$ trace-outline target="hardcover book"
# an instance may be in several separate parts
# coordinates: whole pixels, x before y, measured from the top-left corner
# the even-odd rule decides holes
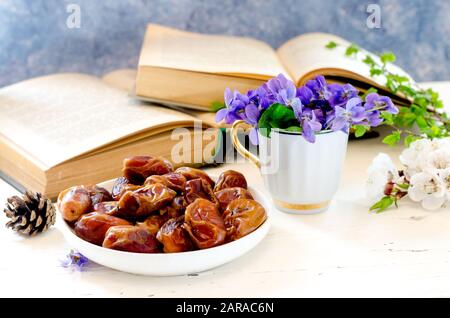
[[[350,83],[363,92],[370,86],[377,87],[383,95],[390,94],[384,86],[385,80],[382,76],[371,77],[369,66],[359,59],[345,56],[345,50],[351,43],[335,35],[322,33],[310,33],[301,35],[288,41],[276,49],[261,41],[245,37],[217,35],[209,35],[183,31],[154,24],[149,24],[144,38],[139,61],[135,93],[140,98],[164,104],[203,110],[211,110],[212,102],[223,101],[223,92],[226,87],[235,88],[242,92],[259,86],[269,79],[281,73],[298,85],[302,85],[319,74],[325,76],[328,82],[343,83]],[[388,64],[389,70],[396,74],[409,77],[407,73],[393,64]],[[392,97],[397,104],[409,103],[400,94]],[[331,50],[326,47],[331,40],[339,46]],[[375,54],[362,50],[375,60],[379,59]]]
[[[175,165],[201,165],[208,162],[212,162],[216,144],[217,129],[203,130],[212,126],[206,121],[200,122],[195,115],[138,101],[129,97],[127,76],[130,72],[125,71],[117,75],[113,74],[105,76],[104,80],[86,74],[57,74],[31,79],[0,89],[0,172],[22,187],[54,197],[62,190],[75,184],[92,184],[120,176],[121,161],[129,155],[148,155],[163,156],[173,161]],[[177,136],[172,135],[175,128],[183,128]],[[189,141],[184,145],[180,143],[183,138]],[[173,149],[177,149],[177,153],[172,153]]]

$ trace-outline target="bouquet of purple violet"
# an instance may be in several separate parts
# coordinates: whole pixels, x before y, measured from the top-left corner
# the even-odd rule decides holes
[[[297,88],[294,83],[281,74],[254,90],[250,90],[245,94],[227,89],[224,94],[225,108],[220,109],[216,114],[216,121],[220,122],[224,120],[226,124],[231,124],[238,120],[243,120],[252,126],[249,137],[253,144],[258,144],[258,132],[265,137],[270,137],[271,128],[275,128],[300,133],[308,142],[315,143],[315,134],[321,131],[341,131],[348,133],[351,127],[355,129],[355,136],[360,137],[371,127],[378,126],[388,117],[398,113],[398,108],[394,105],[389,97],[381,96],[374,92],[360,96],[358,90],[349,84],[328,84],[323,76],[319,76],[309,81],[303,86]]]

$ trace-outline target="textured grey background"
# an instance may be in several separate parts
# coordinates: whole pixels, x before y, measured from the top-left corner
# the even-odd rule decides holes
[[[35,76],[57,72],[70,71],[88,72],[99,75],[114,69],[124,67],[135,67],[146,23],[153,22],[205,33],[220,33],[252,36],[266,41],[276,47],[288,39],[302,33],[316,31],[335,33],[374,51],[393,50],[397,55],[399,64],[419,80],[450,80],[450,0],[385,1],[327,0],[154,0],[147,1],[129,0],[92,1],[86,0],[59,1],[55,0],[0,0],[0,86]],[[369,29],[366,25],[368,3],[377,3],[381,6],[382,29]],[[66,7],[67,3],[78,3],[81,8],[81,29],[69,29],[66,25],[67,16]]]

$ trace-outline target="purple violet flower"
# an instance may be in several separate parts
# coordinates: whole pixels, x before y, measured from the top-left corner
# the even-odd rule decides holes
[[[297,96],[297,90],[295,84],[291,81],[287,79],[284,75],[280,74],[277,77],[273,78],[267,82],[267,86],[266,87],[271,95],[272,95],[275,101],[281,104],[288,106],[295,107],[302,103]]]
[[[386,96],[381,96],[376,93],[371,93],[366,96],[365,101],[366,101],[365,105],[365,109],[368,111],[386,111],[392,114],[398,114],[399,111],[397,107],[395,106],[390,98]]]
[[[330,84],[328,87],[331,93],[331,96],[329,100],[331,106],[335,107],[336,106],[340,106],[342,107],[346,105],[347,101],[353,98],[358,96],[358,92],[356,88],[355,88],[350,84],[338,85],[340,84]]]
[[[375,127],[379,125],[383,122],[383,117],[382,119],[380,111],[376,110],[372,111],[366,111],[367,123],[369,126],[374,127]]]
[[[245,119],[245,106],[249,103],[249,99],[247,95],[240,94],[236,89],[233,94],[230,89],[226,88],[224,95],[224,99],[226,108],[220,109],[216,114],[215,118],[216,122],[220,122],[224,119],[226,124],[232,124],[235,120]]]
[[[359,98],[357,89],[349,84],[328,84],[323,76],[318,76],[314,79],[309,81],[302,87],[296,88],[295,84],[281,74],[254,90],[250,90],[245,94],[241,94],[236,89],[233,93],[228,87],[224,92],[225,108],[218,111],[216,115],[216,122],[224,120],[226,124],[231,124],[237,120],[243,120],[252,126],[249,136],[252,144],[258,144],[258,124],[261,116],[265,110],[275,103],[279,103],[292,109],[301,128],[303,137],[309,142],[314,143],[316,138],[315,133],[324,129],[330,128],[334,131],[340,130],[347,133],[352,125],[377,126],[383,122],[381,111],[397,114],[398,110],[389,97],[383,96],[373,93],[367,95],[364,102]]]
[[[331,96],[332,96],[325,79],[323,76],[317,76],[314,80],[310,80],[306,83],[306,87],[307,87],[311,90],[313,94],[313,98],[317,100],[324,100],[328,101]]]
[[[247,94],[248,98],[249,96],[249,101],[257,106],[259,110],[264,110],[266,109],[274,103],[275,103],[275,99],[274,98],[269,92],[266,84],[265,84],[260,87],[254,90],[250,90]]]
[[[85,266],[89,263],[89,259],[80,253],[74,250],[71,250],[69,254],[67,254],[65,259],[61,261],[61,266],[67,268],[71,267],[74,268],[79,271],[82,271]]]
[[[302,135],[309,143],[314,143],[316,138],[314,134],[322,129],[322,125],[317,119],[314,111],[308,108],[304,108],[303,109],[301,105],[293,107],[295,117],[296,117],[300,124],[302,128]]]
[[[297,89],[297,96],[300,100],[302,104],[306,106],[306,105],[310,104],[311,101],[313,97],[313,92],[306,86],[302,86]]]
[[[260,118],[261,112],[255,104],[248,104],[245,109],[246,118],[246,122],[253,126],[250,131],[249,136],[250,141],[256,146],[259,142],[258,137],[257,126],[259,118]]]
[[[335,107],[334,117],[329,124],[331,124],[331,128],[334,132],[340,130],[346,133],[348,133],[351,124],[359,124],[363,122],[366,118],[365,108],[362,105],[362,100],[358,97],[354,97],[349,100],[346,104],[345,108],[338,106]]]

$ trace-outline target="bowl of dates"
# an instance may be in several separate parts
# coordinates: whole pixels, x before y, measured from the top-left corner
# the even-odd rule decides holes
[[[258,245],[268,233],[270,225],[268,215],[270,204],[267,198],[257,190],[249,186],[244,175],[237,171],[227,170],[218,176],[210,176],[203,170],[187,167],[174,168],[170,162],[161,157],[145,156],[134,156],[124,160],[122,177],[95,185],[84,185],[74,186],[59,193],[56,205],[60,216],[63,220],[63,233],[67,241],[81,253],[96,263],[121,271],[137,274],[157,276],[182,275],[196,273],[214,268],[229,262],[243,255]]]

